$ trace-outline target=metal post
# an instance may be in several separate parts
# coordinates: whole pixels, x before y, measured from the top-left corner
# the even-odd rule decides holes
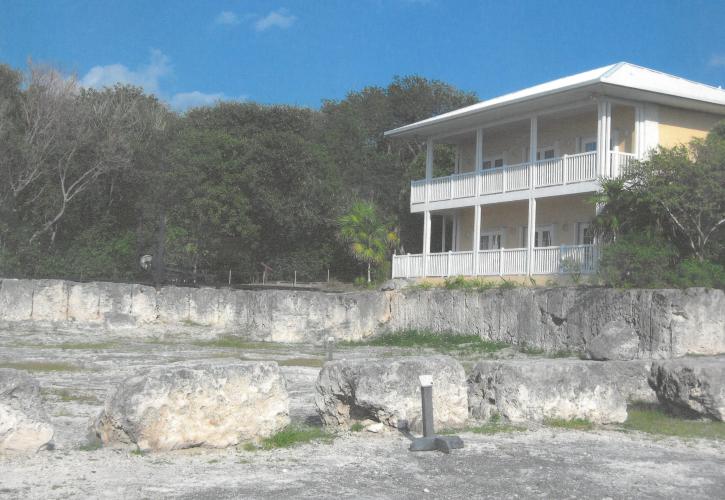
[[[420,375],[422,411],[422,415],[423,437],[414,439],[409,448],[410,451],[432,451],[437,450],[448,454],[453,449],[463,448],[463,441],[457,436],[436,436],[434,429],[434,418],[432,394],[432,375]]]
[[[427,438],[435,435],[434,428],[432,393],[432,375],[422,375],[419,377],[421,385],[422,416],[423,426],[423,435]]]
[[[295,269],[294,274],[294,279],[293,286],[296,286],[297,282],[297,273]]]

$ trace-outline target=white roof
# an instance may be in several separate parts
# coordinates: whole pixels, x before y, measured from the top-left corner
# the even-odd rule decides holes
[[[725,90],[625,62],[615,64],[576,74],[507,94],[385,132],[385,136],[397,136],[425,134],[426,129],[439,129],[441,124],[506,106],[530,101],[576,89],[581,90],[587,87],[599,86],[603,89],[614,87],[636,91],[639,98],[644,93],[682,99],[712,105],[716,108],[709,111],[725,113]]]

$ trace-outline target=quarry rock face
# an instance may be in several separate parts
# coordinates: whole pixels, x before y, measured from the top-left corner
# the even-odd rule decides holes
[[[404,290],[391,296],[389,330],[422,329],[443,332],[459,332],[476,333],[483,339],[539,348],[549,351],[568,351],[585,353],[588,345],[600,343],[601,354],[609,359],[633,358],[638,359],[664,359],[692,354],[712,355],[725,352],[725,294],[722,290],[695,288],[683,290],[619,290],[604,288],[524,288],[478,292],[440,289],[426,290]],[[623,330],[613,336],[613,328],[627,324],[631,332]]]
[[[589,359],[600,360],[630,360],[638,358],[640,341],[639,337],[635,329],[622,320],[616,320],[605,324],[600,333],[589,341],[586,347],[586,354]]]
[[[328,292],[303,290],[249,290],[166,287],[157,289],[148,286],[113,283],[78,283],[56,280],[26,280],[4,279],[0,283],[0,324],[29,322],[91,329],[95,332],[128,330],[136,335],[156,336],[172,327],[203,330],[204,336],[241,332],[248,340],[299,343],[323,343],[330,335],[339,340],[356,341],[387,331],[417,329],[437,332],[474,333],[484,339],[554,351],[568,351],[581,353],[592,359],[667,359],[690,355],[713,355],[725,353],[725,291],[712,289],[657,290],[580,287],[495,289],[484,291],[409,288],[405,280],[391,280],[380,291]]]
[[[659,361],[653,363],[649,380],[660,401],[672,411],[692,417],[706,417],[714,420],[725,421],[725,355],[716,357],[701,357]]]
[[[545,419],[586,419],[595,423],[617,423],[627,420],[627,400],[653,400],[654,393],[646,388],[648,369],[647,362],[600,362],[571,359],[531,359],[527,360],[485,360],[477,363],[468,379],[469,389],[469,405],[471,416],[478,419],[488,419],[496,414],[512,422],[531,421],[541,421]]]
[[[43,408],[40,393],[39,384],[34,378],[22,371],[11,369],[0,369],[0,453],[34,453],[42,449],[51,448],[54,431]]]
[[[434,424],[437,429],[463,427],[468,417],[467,389],[464,370],[459,362],[449,356],[429,356],[373,359],[339,360],[326,363],[320,373],[316,383],[315,403],[323,423],[329,426],[349,427],[354,421],[373,420],[394,428],[421,430],[421,408],[420,375],[433,375],[433,396]]]
[[[194,447],[220,448],[267,437],[284,428],[289,422],[289,400],[285,384],[276,362],[241,362],[223,365],[171,366],[157,368],[124,380],[107,400],[101,413],[92,425],[93,434],[104,444],[135,444],[143,451],[163,451]]]

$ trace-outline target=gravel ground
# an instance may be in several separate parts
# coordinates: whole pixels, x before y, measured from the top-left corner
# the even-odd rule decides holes
[[[252,345],[243,349],[200,347],[187,341],[193,332],[180,332],[173,342],[146,342],[132,337],[107,339],[114,344],[101,346],[68,346],[72,343],[100,342],[94,332],[33,330],[0,329],[0,364],[24,362],[66,363],[76,370],[32,371],[40,381],[48,412],[56,429],[55,450],[28,457],[0,457],[0,498],[268,498],[291,497],[332,498],[533,498],[725,498],[725,443],[716,441],[668,439],[611,430],[584,432],[539,427],[523,432],[490,435],[462,434],[466,447],[451,454],[407,452],[408,438],[398,433],[343,433],[330,444],[315,443],[281,450],[251,452],[233,448],[223,450],[195,449],[139,456],[123,449],[82,450],[89,420],[98,413],[107,394],[122,379],[147,366],[235,357],[276,360],[290,366],[282,366],[291,396],[291,418],[297,422],[318,423],[313,403],[314,382],[319,368],[310,365],[323,358],[320,346]],[[412,353],[401,349],[359,347],[342,349],[337,357],[373,357]]]

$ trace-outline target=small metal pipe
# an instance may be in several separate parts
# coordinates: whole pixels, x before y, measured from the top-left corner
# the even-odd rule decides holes
[[[432,384],[432,376],[428,375],[422,375],[419,377],[421,384],[422,416],[423,426],[423,433],[424,437],[431,437],[435,436],[434,425],[432,395],[433,391]]]

